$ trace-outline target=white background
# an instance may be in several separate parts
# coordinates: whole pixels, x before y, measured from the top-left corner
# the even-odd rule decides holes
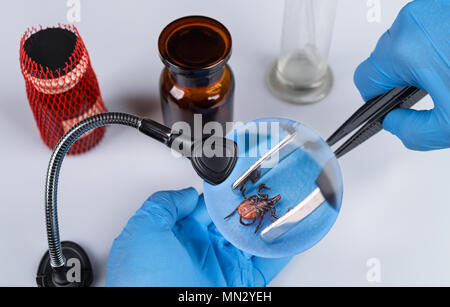
[[[329,61],[335,76],[334,88],[327,99],[312,106],[297,106],[281,102],[272,97],[264,85],[264,74],[279,52],[283,6],[282,0],[237,0],[91,1],[81,0],[81,22],[76,24],[89,51],[106,106],[109,110],[130,112],[161,120],[157,79],[162,68],[157,51],[157,38],[162,28],[171,21],[184,15],[199,14],[215,17],[227,26],[233,37],[233,53],[230,64],[236,76],[235,120],[245,121],[268,116],[286,117],[302,122],[315,129],[324,137],[329,136],[362,102],[352,80],[355,67],[369,55],[379,37],[392,23],[399,10],[407,1],[381,0],[381,23],[369,23],[366,16],[368,9],[366,1],[340,0]],[[383,132],[341,159],[345,191],[341,213],[331,232],[311,250],[297,256],[270,284],[276,286],[347,285],[450,285],[450,235],[449,150],[424,153],[409,151],[394,137]],[[0,247],[0,286],[35,285],[35,275],[40,258],[47,248],[44,218],[44,179],[51,151],[41,141],[26,98],[24,81],[19,68],[19,40],[28,26],[66,24],[66,1],[16,1],[1,1],[0,38]],[[59,212],[62,239],[76,241],[86,249],[93,264],[97,285],[104,285],[107,257],[113,240],[148,196],[157,190],[183,188],[191,185],[202,191],[202,183],[186,160],[173,158],[165,147],[131,129],[112,127],[96,149],[79,157],[69,157],[64,161],[59,190]],[[381,264],[381,283],[368,283],[366,260],[377,257]],[[432,102],[428,99],[420,107],[430,107]]]

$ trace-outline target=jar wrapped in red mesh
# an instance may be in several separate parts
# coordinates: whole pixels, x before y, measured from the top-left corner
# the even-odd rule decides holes
[[[28,29],[21,40],[20,47],[20,58],[21,70],[25,79],[27,96],[43,141],[52,149],[54,148],[60,138],[77,123],[90,116],[107,111],[102,100],[96,76],[92,68],[87,50],[75,26],[71,25],[61,25],[53,28]],[[105,127],[100,127],[82,136],[69,150],[68,154],[77,154],[82,153],[94,147],[103,138]]]

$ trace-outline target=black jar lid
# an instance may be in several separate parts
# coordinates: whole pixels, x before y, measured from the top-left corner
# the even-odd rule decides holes
[[[60,28],[46,28],[34,33],[25,41],[23,46],[26,53],[30,59],[48,69],[55,74],[58,70],[62,74],[66,74],[66,68],[70,58],[74,53],[77,41],[77,37],[76,34],[66,29]]]
[[[159,37],[158,43],[160,55],[163,63],[171,69],[179,72],[198,71],[206,70],[213,71],[224,66],[231,55],[232,38],[229,32],[225,26],[216,20],[208,17],[200,16],[186,16],[172,22],[164,28]]]

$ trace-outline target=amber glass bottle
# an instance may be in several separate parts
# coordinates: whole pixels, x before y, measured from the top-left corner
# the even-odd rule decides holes
[[[231,54],[231,36],[227,29],[219,22],[211,18],[200,16],[188,16],[174,21],[167,26],[160,35],[158,44],[161,58],[166,67],[162,71],[160,79],[160,92],[163,115],[165,124],[170,127],[177,121],[183,121],[191,124],[191,131],[194,132],[194,114],[202,114],[203,127],[209,121],[216,121],[222,124],[225,132],[225,122],[232,122],[233,116],[234,76],[227,62]]]

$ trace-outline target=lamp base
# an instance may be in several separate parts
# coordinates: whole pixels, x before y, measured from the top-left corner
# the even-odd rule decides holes
[[[38,269],[36,280],[38,287],[88,287],[91,285],[93,278],[92,267],[86,252],[76,243],[68,241],[61,242],[62,251],[67,261],[66,267],[67,273],[65,273],[66,280],[62,281],[57,275],[55,271],[50,264],[50,257],[48,251],[43,255]]]

